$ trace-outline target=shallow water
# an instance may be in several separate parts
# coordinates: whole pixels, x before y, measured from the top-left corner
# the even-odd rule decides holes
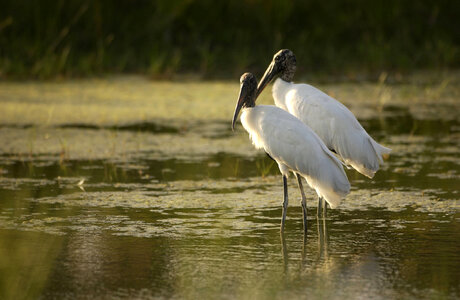
[[[309,230],[305,237],[302,232],[300,197],[294,178],[289,179],[290,203],[285,234],[280,237],[279,224],[281,214],[282,186],[277,166],[264,153],[254,150],[241,126],[232,134],[230,120],[238,87],[236,83],[154,83],[135,78],[59,83],[1,83],[0,150],[0,299],[47,298],[69,299],[82,298],[212,298],[271,299],[291,298],[334,299],[434,298],[447,299],[460,297],[460,217],[459,208],[460,156],[460,99],[458,85],[447,83],[421,85],[343,84],[321,86],[349,106],[372,136],[394,151],[372,181],[347,169],[353,190],[337,209],[329,210],[327,219],[316,219],[316,199],[312,190],[307,189]],[[260,102],[271,103],[267,93]]]

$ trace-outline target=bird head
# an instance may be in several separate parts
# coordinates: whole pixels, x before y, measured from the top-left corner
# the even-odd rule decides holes
[[[266,70],[262,78],[259,83],[257,90],[257,98],[265,87],[267,85],[276,77],[279,76],[284,80],[290,82],[295,74],[296,68],[296,58],[294,54],[291,50],[287,49],[283,49],[275,54],[270,64]]]
[[[254,107],[255,103],[257,87],[257,81],[255,77],[252,73],[244,73],[240,78],[240,90],[239,95],[232,122],[232,130],[233,130],[240,111],[242,107]]]

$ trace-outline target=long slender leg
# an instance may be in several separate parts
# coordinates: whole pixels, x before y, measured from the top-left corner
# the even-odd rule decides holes
[[[317,217],[320,217],[322,212],[323,201],[322,197],[319,196],[318,199]]]
[[[325,245],[324,250],[325,256],[327,259],[328,251],[328,245],[329,239],[327,229],[326,223],[326,219],[324,217],[323,220],[323,225],[324,239],[324,243]]]
[[[288,192],[287,181],[287,177],[283,175],[284,196],[284,198],[282,212],[281,229],[282,233],[284,231],[286,215],[287,211],[288,203]]]
[[[303,189],[302,178],[298,173],[295,173],[296,177],[298,181],[298,185],[301,193],[302,200],[301,202],[303,214],[303,220],[304,232],[308,231],[307,230],[307,216],[306,201],[306,197]]]
[[[323,199],[324,203],[323,212],[323,217],[326,218],[327,216],[327,206],[328,206],[327,202]]]

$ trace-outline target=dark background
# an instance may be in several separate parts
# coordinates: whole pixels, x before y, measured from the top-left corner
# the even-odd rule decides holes
[[[350,73],[377,74],[381,72],[405,72],[423,69],[457,69],[460,65],[460,1],[430,1],[364,0],[342,1],[309,0],[305,1],[247,0],[238,1],[190,0],[147,1],[143,0],[39,0],[1,0],[0,19],[0,78],[44,78],[89,76],[113,73],[141,73],[157,78],[171,78],[178,74],[195,74],[202,78],[232,78],[247,70],[262,73],[277,49],[290,48],[297,55],[300,73],[327,74],[333,76]]]

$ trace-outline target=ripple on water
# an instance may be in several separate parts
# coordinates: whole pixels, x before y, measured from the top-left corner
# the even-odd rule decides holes
[[[225,101],[237,88],[234,84],[201,86],[150,83],[142,81],[140,94],[131,92],[132,82],[99,87],[96,98],[89,83],[84,90],[79,84],[66,88],[91,94],[84,97],[36,92],[34,97],[20,95],[23,87],[11,90],[3,85],[0,92],[9,91],[8,97],[2,97],[0,136],[0,265],[8,267],[9,277],[20,278],[9,286],[36,286],[36,279],[45,280],[43,298],[230,298],[302,298],[306,295],[314,299],[341,298],[456,298],[460,293],[458,286],[459,195],[458,188],[460,159],[457,154],[460,144],[458,109],[458,93],[434,92],[424,88],[413,89],[412,96],[401,96],[405,88],[365,84],[328,87],[342,97],[372,136],[394,151],[372,181],[347,169],[353,190],[337,209],[330,211],[326,220],[316,219],[316,195],[307,188],[308,234],[303,241],[300,197],[294,178],[289,179],[289,205],[285,237],[279,235],[282,195],[281,179],[275,164],[252,147],[247,135],[239,126],[234,134],[229,125],[235,99]],[[222,100],[209,107],[209,101],[190,101],[200,99],[216,99],[208,88],[217,89]],[[162,98],[158,96],[158,90],[171,93]],[[262,100],[272,102],[268,92]],[[157,100],[152,107],[151,94]],[[64,83],[53,87],[60,90]]]

